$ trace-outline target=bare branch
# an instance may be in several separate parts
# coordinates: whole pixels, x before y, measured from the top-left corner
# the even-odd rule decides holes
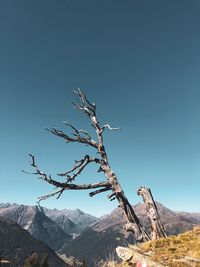
[[[79,99],[80,102],[78,104],[74,103],[73,103],[75,108],[82,111],[84,113],[88,116],[90,117],[91,116],[96,116],[96,105],[93,103],[92,105],[89,101],[83,92],[78,88],[77,92],[76,90],[73,91],[75,95],[77,95]]]
[[[103,128],[101,128],[96,116],[96,105],[93,103],[91,104],[83,92],[79,89],[76,91],[75,89],[74,92],[78,97],[79,99],[79,103],[73,103],[75,108],[81,111],[89,117],[91,121],[91,126],[95,129],[98,139],[98,143],[94,143],[97,145],[95,146],[98,150],[100,154],[100,146],[103,146],[103,139],[102,132],[103,132],[105,127]],[[102,157],[104,160],[108,158],[107,157],[105,151],[103,151],[104,157]]]
[[[68,177],[67,182],[71,182],[71,181],[75,180],[75,179],[83,170],[88,164],[93,162],[101,164],[101,160],[97,158],[92,158],[88,155],[87,154],[84,158],[78,161],[75,161],[75,163],[76,163],[72,169],[64,173],[57,174],[60,176],[66,176]],[[68,175],[73,172],[74,172],[72,175]]]
[[[118,193],[114,192],[113,193],[107,196],[110,201],[112,201],[116,199],[117,198],[117,194]]]
[[[68,135],[62,131],[55,128],[45,129],[55,135],[64,139],[68,143],[76,142],[81,143],[92,146],[93,147],[97,148],[98,145],[94,140],[81,136],[79,132],[75,127],[70,124],[67,124],[76,132],[73,135],[76,137],[72,137]]]
[[[75,190],[80,190],[93,189],[103,187],[109,187],[111,186],[109,182],[107,180],[106,182],[104,181],[102,182],[93,183],[87,184],[79,184],[81,185],[71,184],[63,183],[62,185],[67,191],[68,189]]]
[[[117,130],[121,131],[121,128],[113,128],[108,124],[106,124],[102,126],[101,129],[101,133],[107,128],[110,130]]]
[[[103,188],[89,193],[89,196],[92,197],[97,194],[111,190],[112,190],[111,186],[109,186],[104,188]]]
[[[68,126],[73,129],[74,132],[78,135],[79,135],[79,131],[71,124],[68,122],[64,121],[62,122]]]
[[[81,130],[80,128],[79,133],[83,133],[85,135],[87,139],[91,140],[92,139],[88,132],[86,130],[82,129]]]
[[[95,144],[95,142],[90,135],[85,129],[81,129],[79,130],[71,124],[69,122],[63,121],[63,123],[70,127],[73,131],[72,135],[76,137],[77,137],[78,141],[80,140],[78,139],[83,139],[83,141],[88,142]]]
[[[65,190],[78,190],[93,189],[101,187],[110,187],[111,185],[109,181],[104,182],[100,182],[87,184],[80,184],[80,185],[68,183],[69,182],[64,182],[62,183],[57,181],[53,179],[52,179],[51,175],[47,175],[47,174],[41,171],[35,163],[35,157],[31,154],[28,155],[30,156],[32,161],[31,162],[31,166],[33,166],[35,168],[36,172],[32,174],[39,175],[40,175],[39,179],[40,178],[49,183],[50,184],[55,185],[53,186],[59,187]]]
[[[31,154],[28,155],[31,157],[31,161],[30,165],[37,171],[31,174],[38,175],[40,176],[38,178],[43,180],[57,187],[62,187],[62,183],[61,183],[57,181],[52,179],[51,175],[48,175],[40,170],[36,164],[35,161],[35,157]]]
[[[79,185],[63,183],[60,184],[61,189],[58,190],[52,193],[39,197],[38,203],[40,203],[40,202],[56,195],[58,195],[57,198],[58,199],[65,190],[85,190],[99,188],[103,187],[102,189],[94,191],[94,192],[89,193],[90,196],[92,196],[98,193],[106,191],[111,190],[111,186],[109,182],[97,182],[99,183],[83,184]],[[52,180],[51,184],[55,181],[53,180]],[[49,183],[48,179],[47,182]]]
[[[116,192],[114,192],[106,197],[108,197],[108,199],[113,199],[111,198],[116,197]]]
[[[62,189],[59,189],[58,191],[42,196],[37,198],[39,199],[37,202],[38,204],[42,201],[47,199],[56,195],[58,195],[57,198],[58,199],[64,191],[63,187]]]

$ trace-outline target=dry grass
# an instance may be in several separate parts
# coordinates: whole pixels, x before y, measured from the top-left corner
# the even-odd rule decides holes
[[[173,267],[200,267],[200,227],[195,227],[193,230],[176,236],[172,236],[167,238],[162,238],[154,241],[150,241],[145,243],[138,246],[131,246],[129,247],[133,252],[137,250],[138,251],[145,256],[146,252],[152,255],[148,259],[161,264],[164,266]],[[116,264],[113,266],[120,267],[137,266],[134,262]],[[156,266],[158,265],[151,265]]]
[[[156,261],[168,266],[173,267],[182,267],[189,266],[200,267],[200,227],[195,227],[193,230],[179,235],[161,239],[144,243],[141,247],[144,252],[152,251],[155,254],[152,256],[152,260]]]

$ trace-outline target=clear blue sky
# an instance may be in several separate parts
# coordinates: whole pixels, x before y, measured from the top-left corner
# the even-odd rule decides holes
[[[1,187],[0,202],[11,202],[34,204],[39,196],[52,191],[51,187],[34,177],[21,173],[21,169],[32,171],[28,164],[28,153],[34,153],[41,168],[52,175],[72,167],[74,160],[83,157],[88,148],[71,144],[67,145],[60,139],[46,132],[44,128],[53,125],[62,128],[62,121],[67,120],[78,126],[88,128],[88,120],[72,109],[71,103],[74,99],[72,92],[73,88],[80,87],[86,92],[89,98],[97,104],[99,119],[104,123],[108,122],[114,127],[122,127],[122,132],[106,132],[105,143],[112,168],[117,174],[127,196],[133,204],[141,200],[136,194],[137,187],[141,185],[149,186],[157,200],[173,210],[199,211],[200,195],[200,73],[200,0],[129,0],[123,1],[100,0],[78,0],[34,0],[0,0],[0,120],[1,124],[0,139],[0,171]],[[110,211],[117,206],[117,202],[109,202],[105,194],[91,199],[86,192],[67,192],[58,200],[52,199],[42,203],[46,206],[71,209],[78,208],[95,215],[101,215]],[[96,172],[95,166],[91,166],[77,182],[103,180]]]

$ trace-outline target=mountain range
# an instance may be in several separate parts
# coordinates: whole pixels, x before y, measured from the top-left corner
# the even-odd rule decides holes
[[[86,214],[79,210],[64,210],[60,211],[56,209],[52,210],[38,206],[32,206],[13,204],[6,203],[6,204],[0,203],[0,216],[17,223],[23,228],[28,231],[31,235],[37,239],[42,241],[52,249],[55,251],[60,249],[63,245],[70,242],[73,238],[75,236],[92,223],[98,221],[98,219],[90,215]]]
[[[54,209],[48,209],[43,207],[12,204],[7,203],[5,204],[0,204],[0,216],[18,223],[22,227],[30,233],[34,237],[42,241],[64,258],[69,258],[72,256],[81,261],[86,258],[89,266],[98,266],[98,262],[103,259],[116,257],[115,250],[117,246],[124,245],[135,242],[133,235],[124,231],[123,228],[125,221],[122,210],[118,208],[111,213],[98,218],[85,213],[78,209],[74,210],[70,210],[66,209],[62,210]],[[191,229],[200,223],[200,213],[176,212],[169,209],[159,203],[157,203],[158,210],[163,224],[169,236],[172,235],[181,233]],[[137,215],[145,227],[149,232],[149,224],[144,205],[140,203],[133,207]]]
[[[59,252],[60,254],[64,254],[69,257],[72,253],[79,260],[86,256],[89,266],[98,266],[97,262],[102,259],[110,258],[115,260],[117,256],[114,249],[118,246],[127,246],[128,243],[134,243],[135,241],[133,235],[124,231],[123,228],[125,221],[122,210],[118,208],[111,213],[100,218],[100,220],[96,222],[88,228],[83,231],[77,238],[73,240],[68,244],[66,243]],[[200,224],[200,213],[175,212],[167,208],[160,203],[156,203],[163,224],[166,230],[168,235],[176,235],[185,231],[190,230],[195,226]],[[133,207],[137,215],[140,219],[142,223],[146,226],[147,231],[149,231],[150,227],[148,219],[146,215],[145,206],[140,203]]]

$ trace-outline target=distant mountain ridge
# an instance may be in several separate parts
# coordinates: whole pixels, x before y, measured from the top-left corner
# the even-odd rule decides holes
[[[0,254],[2,259],[8,260],[12,262],[12,267],[23,266],[24,260],[34,252],[36,252],[41,258],[47,255],[49,264],[49,267],[67,267],[68,265],[61,260],[56,254],[56,253],[47,246],[42,242],[32,237],[27,231],[22,228],[16,223],[8,220],[4,218],[0,217]]]
[[[58,223],[65,232],[69,233],[68,230],[69,227],[70,234],[72,229],[74,232],[75,233],[80,233],[81,231],[89,226],[94,223],[99,221],[99,219],[89,214],[85,213],[79,209],[72,210],[66,209],[61,210],[55,209],[51,209],[43,208],[45,214],[54,221]]]
[[[161,218],[161,220],[165,227],[168,234],[170,235],[174,234],[178,234],[185,231],[190,230],[197,224],[200,224],[200,213],[182,212],[173,211],[165,207],[165,206],[160,203],[156,202],[157,207]],[[125,222],[125,220],[123,216],[123,212],[120,208],[116,208],[109,214],[105,215],[100,218],[100,221],[94,224],[93,227],[96,231],[101,231],[110,227],[114,228],[114,229],[118,230],[122,229],[123,226]],[[135,212],[140,219],[144,226],[148,229],[149,223],[149,222],[146,211],[145,206],[142,202],[132,206]]]
[[[74,210],[59,210],[55,209],[51,210],[43,207],[37,206],[30,206],[24,205],[5,203],[0,203],[0,216],[17,223],[26,230],[34,237],[42,241],[50,247],[55,251],[60,249],[63,245],[71,241],[72,238],[78,234],[85,228],[89,226],[90,224],[99,221],[95,217],[85,213],[78,209],[73,211]]]
[[[109,255],[110,251],[112,251],[112,256],[117,258],[114,247],[119,246],[126,246],[128,242],[135,243],[133,235],[124,231],[123,228],[125,221],[123,214],[123,212],[119,207],[114,210],[109,214],[102,216],[99,221],[93,224],[90,228],[86,229],[74,240],[64,246],[59,252],[60,254],[64,254],[69,257],[73,252],[74,254],[72,255],[79,259],[82,259],[84,254],[88,262],[89,266],[98,266],[98,261],[101,259],[107,259]],[[175,212],[167,208],[163,205],[156,202],[161,219],[168,234],[171,235],[178,234],[185,231],[190,230],[196,225],[200,224],[200,213]],[[149,230],[149,223],[146,212],[144,204],[140,203],[133,206],[134,210],[141,221],[145,227]]]

